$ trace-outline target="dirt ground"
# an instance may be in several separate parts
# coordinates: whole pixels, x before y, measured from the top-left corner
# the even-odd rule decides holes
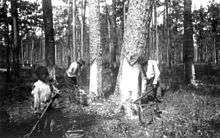
[[[145,124],[140,124],[138,119],[131,120],[126,118],[123,113],[119,110],[118,106],[119,96],[112,95],[107,99],[98,100],[90,105],[88,106],[83,106],[71,101],[71,99],[66,99],[62,100],[61,105],[54,115],[56,119],[56,128],[52,137],[66,137],[77,138],[81,137],[90,138],[101,138],[105,137],[109,138],[114,137],[135,137],[133,138],[160,137],[166,138],[173,137],[216,137],[220,137],[220,99],[219,88],[200,82],[198,86],[186,86],[178,84],[171,87],[162,98],[162,103],[158,104],[160,114],[159,116],[155,115],[154,107],[146,106],[143,110]],[[21,88],[17,88],[16,91],[11,91],[10,97],[4,100],[5,102],[1,104],[0,138],[15,138],[22,137],[29,132],[31,128],[37,120],[36,121],[36,116],[31,108],[33,101],[30,95],[30,89],[23,86]],[[61,91],[67,95],[72,91],[61,87]],[[36,131],[33,137],[38,137],[38,131]],[[149,121],[152,121],[149,125]],[[84,89],[89,89],[85,87]]]
[[[117,97],[112,96],[109,100],[102,101],[98,101],[89,106],[84,107],[70,102],[67,106],[54,116],[59,115],[57,118],[58,126],[61,125],[65,131],[62,135],[77,137],[103,138],[104,137],[175,137],[220,137],[220,97],[205,95],[201,95],[197,94],[197,90],[190,90],[186,87],[174,92],[167,92],[163,99],[163,102],[159,106],[161,113],[160,117],[153,117],[153,121],[152,124],[141,126],[138,119],[132,120],[126,119],[122,113],[117,111]],[[17,102],[9,106],[9,104],[7,110],[10,116],[10,122],[7,129],[5,126],[6,131],[2,132],[2,137],[20,137],[27,133],[36,121],[36,118],[30,108],[31,104],[31,100],[29,99],[22,102]],[[151,108],[146,108],[144,111],[146,124],[151,115],[152,111],[147,110]]]

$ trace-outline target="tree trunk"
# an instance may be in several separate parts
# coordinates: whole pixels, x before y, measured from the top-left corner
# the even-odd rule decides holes
[[[190,0],[184,0],[184,40],[183,44],[184,60],[184,67],[185,83],[187,84],[191,83],[193,76],[193,71],[192,73],[193,67],[194,52],[193,41],[193,35],[192,20],[191,7],[192,1]]]
[[[73,35],[72,36],[73,40],[72,38],[73,42],[72,40],[73,46],[71,48],[71,58],[72,62],[74,59],[76,61],[78,57],[77,53],[79,52],[77,52],[78,48],[77,50],[76,37],[76,0],[73,0],[72,7],[73,5],[72,10],[73,14],[71,15],[73,16],[72,19],[72,29],[73,27],[72,31]]]
[[[157,13],[156,0],[154,3],[154,43],[155,53],[154,57],[155,55],[155,60],[158,60],[159,58],[159,52],[158,49],[159,51],[158,44],[158,32],[157,28],[158,30],[157,25]]]
[[[52,5],[51,0],[43,0],[43,20],[44,24],[45,38],[45,58],[47,66],[49,71],[50,77],[56,80],[55,71],[55,46],[54,35],[53,22]]]
[[[116,16],[116,0],[113,0],[112,3],[111,8],[107,7],[107,3],[106,5],[107,9],[106,7],[107,12],[106,13],[107,17],[108,29],[108,37],[109,53],[108,53],[110,56],[109,60],[111,72],[111,74],[109,74],[111,77],[111,86],[110,93],[108,94],[112,94],[114,92],[117,80],[118,66],[119,66],[116,60],[116,56],[117,52],[116,51],[118,43],[117,33]]]
[[[84,34],[85,30],[85,20],[86,6],[86,0],[82,0],[82,15],[81,30],[81,56],[84,60],[85,56],[84,51],[85,51],[84,40],[84,36],[85,32]]]
[[[217,58],[216,45],[216,41],[215,36],[214,34],[213,41],[213,51],[214,59],[214,63],[217,64]]]
[[[72,25],[71,26],[72,22],[72,16],[73,18],[72,13],[72,5],[71,1],[73,0],[68,0],[68,17],[67,26],[68,24],[67,29],[68,27],[67,34],[67,42],[68,50],[71,52],[68,52],[68,58],[67,56],[68,60],[68,67],[71,63],[71,57],[73,49],[72,48],[72,44],[74,43],[71,43],[71,38],[72,40],[71,36],[72,37],[71,33]],[[70,63],[69,61],[70,59]]]
[[[32,37],[31,41],[31,45],[30,58],[30,65],[32,68],[34,61],[34,45],[35,41],[33,37]]]
[[[125,109],[125,112],[128,117],[133,117],[132,109],[137,110],[137,107],[133,104],[132,103],[137,97],[140,90],[139,82],[138,79],[141,74],[140,63],[141,60],[145,59],[144,55],[146,55],[145,51],[146,41],[147,28],[146,27],[146,22],[145,20],[147,12],[149,12],[150,4],[150,0],[146,0],[142,1],[138,0],[134,0],[130,1],[129,6],[126,24],[126,29],[124,33],[124,38],[122,54],[125,58],[123,58],[123,60],[120,66],[121,70],[119,85],[121,100],[121,105],[123,105]]]
[[[112,63],[116,64],[115,65],[114,68],[117,66],[116,63],[117,65],[116,61],[117,63],[116,58],[117,52],[116,52],[118,44],[117,30],[116,17],[116,0],[113,0],[113,4],[112,7],[113,11],[112,20],[112,28],[113,26],[112,31],[112,37],[113,45],[111,49],[112,53]]]
[[[10,72],[10,68],[11,66],[10,61],[11,53],[10,55],[11,49],[9,37],[9,33],[8,20],[4,20],[8,18],[7,15],[7,9],[6,0],[3,0],[1,4],[2,8],[1,6],[2,13],[2,17],[5,22],[3,27],[4,33],[5,42],[6,48],[6,59],[7,75],[7,82],[10,82],[11,81]]]
[[[13,49],[14,69],[16,76],[19,76],[19,70],[20,66],[19,66],[20,50],[19,36],[18,23],[18,14],[17,7],[18,9],[17,4],[17,0],[12,0],[11,3],[12,7],[11,11],[12,13],[12,17],[13,27],[12,25],[13,31]]]
[[[99,8],[99,0],[90,0],[89,3],[89,12],[90,14],[88,19],[89,21],[89,30],[90,40],[89,38],[90,44],[90,51],[89,49],[90,55],[90,78],[89,91],[90,97],[91,99],[103,96],[102,89],[102,56],[101,37],[101,29]]]
[[[166,24],[167,38],[167,43],[166,52],[167,58],[166,56],[167,62],[167,64],[170,68],[169,64],[170,65],[169,55],[170,43],[170,37],[169,22],[169,0],[165,0],[166,6]]]
[[[22,39],[21,41],[21,64],[23,68],[24,66],[24,47]]]

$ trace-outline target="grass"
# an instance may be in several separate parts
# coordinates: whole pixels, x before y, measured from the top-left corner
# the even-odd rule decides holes
[[[219,97],[215,97],[208,95],[198,95],[197,92],[199,90],[192,90],[192,88],[183,88],[173,93],[167,93],[164,98],[164,102],[160,106],[162,113],[161,118],[155,122],[156,130],[160,130],[160,135],[180,137],[218,137],[220,134],[219,130],[220,124],[220,106]]]

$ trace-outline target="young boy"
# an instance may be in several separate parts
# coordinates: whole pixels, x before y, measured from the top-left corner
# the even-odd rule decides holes
[[[36,75],[38,79],[34,84],[31,93],[33,95],[34,99],[34,109],[35,113],[40,114],[42,113],[44,109],[47,105],[50,100],[59,92],[57,88],[51,84],[48,71],[46,67],[41,66],[36,69]],[[46,135],[47,131],[48,127],[51,133],[52,132],[55,124],[55,121],[52,116],[53,112],[55,112],[54,108],[50,106],[44,117],[41,121],[40,125],[40,129],[42,129],[42,134],[45,135]]]

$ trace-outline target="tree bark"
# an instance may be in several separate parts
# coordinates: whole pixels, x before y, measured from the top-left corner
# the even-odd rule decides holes
[[[89,38],[90,46],[90,51],[89,49],[90,55],[90,75],[89,94],[91,99],[103,96],[102,87],[102,55],[101,38],[101,34],[100,13],[99,0],[90,0],[89,3],[89,12],[90,14],[88,19],[89,21],[89,32],[90,40]]]
[[[146,0],[142,1],[138,0],[133,0],[129,2],[129,6],[126,24],[126,29],[124,33],[124,38],[122,54],[124,57],[122,62],[120,66],[121,70],[119,85],[121,101],[121,105],[123,105],[125,109],[125,112],[127,116],[132,118],[133,116],[132,109],[137,110],[137,107],[133,104],[132,103],[137,97],[140,90],[139,82],[138,79],[141,74],[140,63],[141,60],[147,58],[145,57],[146,37],[147,32],[146,23],[146,15],[150,8],[150,0]]]
[[[73,35],[72,34],[72,39],[73,41],[72,40],[73,46],[71,48],[71,61],[75,60],[76,61],[78,57],[77,53],[79,52],[77,52],[78,48],[77,50],[76,37],[76,0],[73,0],[72,11],[73,12],[72,17],[73,15],[72,20],[72,29],[73,27],[72,31]]]
[[[194,50],[193,43],[193,36],[192,19],[191,9],[192,1],[190,0],[184,0],[184,40],[183,44],[184,60],[184,67],[185,83],[187,84],[191,83],[193,77],[192,73],[193,74],[192,70],[193,68]]]
[[[45,37],[45,58],[49,73],[51,78],[54,78],[52,79],[56,80],[55,71],[55,46],[54,35],[53,22],[52,5],[51,0],[43,0],[43,18],[44,25]]]
[[[167,65],[170,67],[169,53],[170,45],[170,36],[169,21],[169,0],[165,0],[166,8],[166,24],[167,38],[167,43],[166,52],[167,58],[166,56],[167,61]]]
[[[110,48],[111,58],[111,64],[112,68],[116,68],[116,52],[118,41],[117,36],[117,32],[116,17],[116,0],[113,0],[112,9],[112,15],[110,15],[112,27],[111,25],[111,36],[110,34],[111,42],[112,44]]]
[[[84,34],[85,28],[84,30],[85,26],[85,20],[86,6],[86,0],[82,0],[82,15],[81,30],[81,58],[83,58],[84,60],[85,56],[84,53],[85,49],[84,42],[84,36],[85,32]]]
[[[16,76],[19,76],[19,71],[20,65],[19,67],[20,51],[19,35],[18,24],[18,14],[17,7],[18,9],[17,5],[18,7],[17,2],[17,0],[12,0],[11,3],[12,7],[11,11],[12,13],[12,17],[13,27],[12,25],[13,31],[13,55],[14,69]]]
[[[8,24],[9,26],[8,22],[7,17],[8,19],[7,14],[7,9],[6,0],[3,0],[1,4],[2,18],[5,22],[4,23],[3,30],[4,32],[3,37],[5,38],[6,52],[6,60],[7,76],[7,82],[10,82],[11,81],[10,72],[10,68],[11,66],[10,61],[11,53],[10,55],[11,49],[9,37],[9,29]]]
[[[156,60],[159,60],[159,53],[158,40],[158,33],[157,20],[157,6],[155,2],[154,7],[154,17],[155,31],[155,43],[156,53],[155,57],[156,55]]]
[[[67,34],[67,45],[70,52],[69,54],[68,52],[68,67],[71,63],[71,57],[73,49],[72,50],[71,36],[72,38],[71,34],[71,30],[72,26],[71,27],[72,20],[72,16],[73,18],[72,13],[72,6],[71,1],[73,0],[68,0],[68,21],[67,22],[68,26],[67,29],[68,27]]]

